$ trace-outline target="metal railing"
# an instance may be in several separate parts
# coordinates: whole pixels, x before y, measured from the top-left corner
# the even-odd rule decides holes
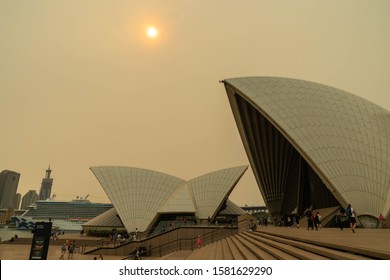
[[[181,238],[153,247],[148,248],[141,253],[145,256],[152,256],[161,257],[168,254],[172,253],[176,251],[189,250],[193,251],[197,246],[197,236],[189,238]],[[239,225],[228,225],[223,227],[219,227],[213,230],[202,235],[202,246],[213,243],[217,241],[232,235],[238,233]],[[123,260],[129,259],[133,259],[135,256],[133,250],[128,257],[123,258]],[[247,223],[248,221],[244,220],[238,223]]]
[[[197,238],[198,234],[202,234],[202,245],[207,245],[231,235],[236,234],[240,228],[246,228],[248,223],[248,219],[244,219],[235,224],[231,224],[223,226],[213,227],[200,225],[194,226],[177,226],[169,230],[153,236],[141,236],[136,240],[130,239],[123,243],[115,242],[108,238],[95,241],[81,247],[81,253],[87,254],[103,250],[105,254],[115,254],[130,255],[123,259],[129,259],[133,257],[132,252],[135,252],[135,248],[143,247],[147,249],[142,253],[147,256],[155,256],[162,257],[162,256],[176,251],[189,250],[194,250],[196,247]]]

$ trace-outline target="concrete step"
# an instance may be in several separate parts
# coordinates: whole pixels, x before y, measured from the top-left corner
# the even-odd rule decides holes
[[[162,256],[156,259],[161,260],[165,260],[170,256],[174,254],[176,252],[173,252]]]
[[[240,251],[237,247],[235,243],[233,241],[231,237],[233,237],[231,236],[229,237],[227,237],[226,240],[229,246],[230,250],[231,253],[234,260],[245,260],[244,256],[242,255]]]
[[[329,259],[342,260],[366,260],[370,258],[352,253],[345,252],[342,250],[337,250],[337,248],[330,248],[326,247],[326,243],[322,243],[321,245],[309,244],[304,241],[292,240],[287,237],[275,236],[273,234],[256,232],[250,232],[252,234],[275,241],[281,243],[289,245],[315,254]],[[318,257],[317,259],[323,259]]]
[[[237,234],[236,237],[243,245],[257,257],[257,259],[264,260],[274,260],[278,259],[276,258],[271,254],[267,251],[263,250],[260,246],[257,246],[242,235],[241,234]]]
[[[245,232],[247,233],[242,233],[245,237],[250,239],[255,245],[261,247],[268,252],[278,259],[291,260],[297,259],[310,260],[314,260],[329,259],[320,255],[314,254],[305,250],[291,246],[291,245],[269,239],[262,237],[256,235],[251,232]]]
[[[217,246],[217,242],[214,242],[208,245],[207,246],[207,251],[204,256],[206,260],[215,260],[216,258]]]
[[[222,240],[218,240],[217,242],[215,259],[218,260],[223,260],[224,258],[224,254],[223,249]]]
[[[194,252],[190,250],[184,250],[182,251],[178,251],[165,255],[158,259],[165,260],[185,260]],[[146,259],[148,258],[143,258]]]
[[[253,253],[240,241],[242,239],[236,236],[238,235],[234,235],[230,237],[232,238],[231,239],[246,261],[247,260],[258,260],[258,257]]]
[[[189,260],[205,260],[205,256],[207,252],[207,249],[208,245],[202,246],[204,247],[194,249],[191,254],[186,258]]]
[[[230,250],[229,244],[227,242],[226,238],[225,238],[221,240],[222,243],[223,257],[224,260],[234,260],[234,258]]]

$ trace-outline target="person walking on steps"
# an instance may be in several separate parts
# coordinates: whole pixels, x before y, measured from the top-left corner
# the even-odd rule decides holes
[[[202,236],[203,235],[198,235],[197,241],[197,245],[199,249],[200,248],[202,244],[203,241]]]
[[[312,213],[310,209],[308,207],[305,212],[305,215],[307,219],[307,229],[308,231],[310,227],[313,231],[314,227],[314,226],[312,218]]]
[[[341,230],[343,230],[344,227],[343,223],[344,225],[344,219],[343,214],[340,209],[339,209],[336,214],[335,219],[336,223],[340,229]]]
[[[355,233],[356,223],[356,214],[355,210],[351,207],[351,203],[350,205],[349,203],[345,211],[350,225],[350,227],[353,233]]]

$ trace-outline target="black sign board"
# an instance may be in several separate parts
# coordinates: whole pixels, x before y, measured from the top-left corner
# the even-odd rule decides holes
[[[37,222],[35,226],[34,235],[32,241],[29,260],[46,260],[47,258],[48,251],[51,234],[52,223],[50,222]]]

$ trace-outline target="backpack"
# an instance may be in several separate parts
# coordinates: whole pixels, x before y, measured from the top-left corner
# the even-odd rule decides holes
[[[346,213],[348,217],[351,217],[352,215],[351,208],[346,208]]]

